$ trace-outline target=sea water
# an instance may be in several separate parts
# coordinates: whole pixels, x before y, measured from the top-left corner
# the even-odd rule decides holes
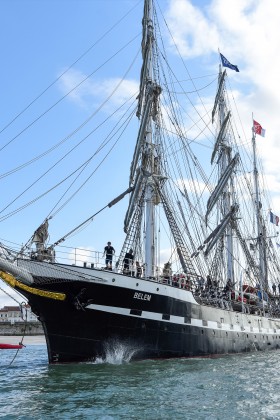
[[[149,360],[138,362],[131,362],[124,348],[111,349],[105,361],[99,360],[93,362],[74,364],[48,365],[46,344],[34,341],[21,350],[0,350],[0,417],[6,419],[175,419],[280,419],[280,351],[261,352],[212,358],[175,359],[165,360]]]

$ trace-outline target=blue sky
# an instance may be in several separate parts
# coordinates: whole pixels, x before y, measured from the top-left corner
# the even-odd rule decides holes
[[[6,173],[42,153],[67,137],[101,106],[101,117],[94,116],[86,126],[70,139],[70,144],[75,145],[116,109],[123,99],[137,93],[141,57],[139,51],[143,4],[137,0],[2,0],[0,4],[1,21],[0,30],[2,59],[0,85],[2,103],[0,121],[1,174]],[[238,105],[243,127],[244,142],[250,139],[252,113],[267,131],[266,138],[258,143],[269,178],[274,211],[280,213],[279,182],[279,89],[278,64],[280,4],[275,0],[260,1],[246,0],[222,1],[157,0],[179,49],[192,76],[214,75],[218,72],[218,48],[234,64],[239,65],[240,73],[228,71],[232,92]],[[68,210],[63,209],[53,219],[50,224],[51,244],[127,189],[129,168],[135,140],[133,127],[115,146],[103,165],[95,173],[84,189],[72,200]],[[62,173],[68,173],[96,151],[101,137],[106,135],[101,127],[85,140],[80,148],[69,156],[48,175],[29,189],[29,185],[70,149],[69,141],[64,143],[57,154],[51,153],[29,166],[0,179],[1,203],[0,217],[7,214],[40,195],[62,178]],[[49,194],[13,216],[0,221],[0,239],[18,244],[25,243],[48,214],[52,211],[53,205],[69,184],[65,183]],[[107,209],[86,229],[68,241],[67,246],[80,246],[101,251],[109,239],[119,252],[123,241],[123,221],[127,200],[123,200],[112,211]],[[84,179],[91,174],[109,150],[110,144],[84,172]],[[110,104],[105,99],[124,76],[125,79]],[[61,100],[71,88],[90,74],[92,74],[82,86]],[[54,84],[48,87],[87,50],[90,50]],[[123,47],[122,51],[105,65],[103,61]],[[95,42],[116,24],[114,28],[94,47]],[[177,52],[166,42],[174,58]],[[204,100],[210,104],[214,97],[210,96]],[[134,126],[136,131],[139,122],[135,119]],[[24,189],[28,189],[23,196],[19,196]],[[0,305],[7,300],[0,298]],[[37,100],[25,110],[39,95]]]

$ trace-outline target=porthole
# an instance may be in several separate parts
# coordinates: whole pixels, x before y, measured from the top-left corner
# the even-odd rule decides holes
[[[114,279],[113,277],[112,282],[115,282],[115,278]]]

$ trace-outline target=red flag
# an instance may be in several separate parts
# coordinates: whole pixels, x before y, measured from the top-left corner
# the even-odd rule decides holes
[[[254,119],[253,122],[253,129],[255,133],[262,136],[263,137],[265,137],[265,129],[263,129],[261,125],[257,122]]]

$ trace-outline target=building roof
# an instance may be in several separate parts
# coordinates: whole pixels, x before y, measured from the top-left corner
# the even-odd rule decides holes
[[[2,312],[14,311],[19,311],[20,313],[20,309],[19,306],[5,306],[1,309],[0,310]]]
[[[0,311],[21,311],[21,309],[19,305],[17,306],[4,306],[4,307],[0,309]],[[31,309],[30,305],[26,304],[23,307],[23,309],[27,309],[29,310]]]

